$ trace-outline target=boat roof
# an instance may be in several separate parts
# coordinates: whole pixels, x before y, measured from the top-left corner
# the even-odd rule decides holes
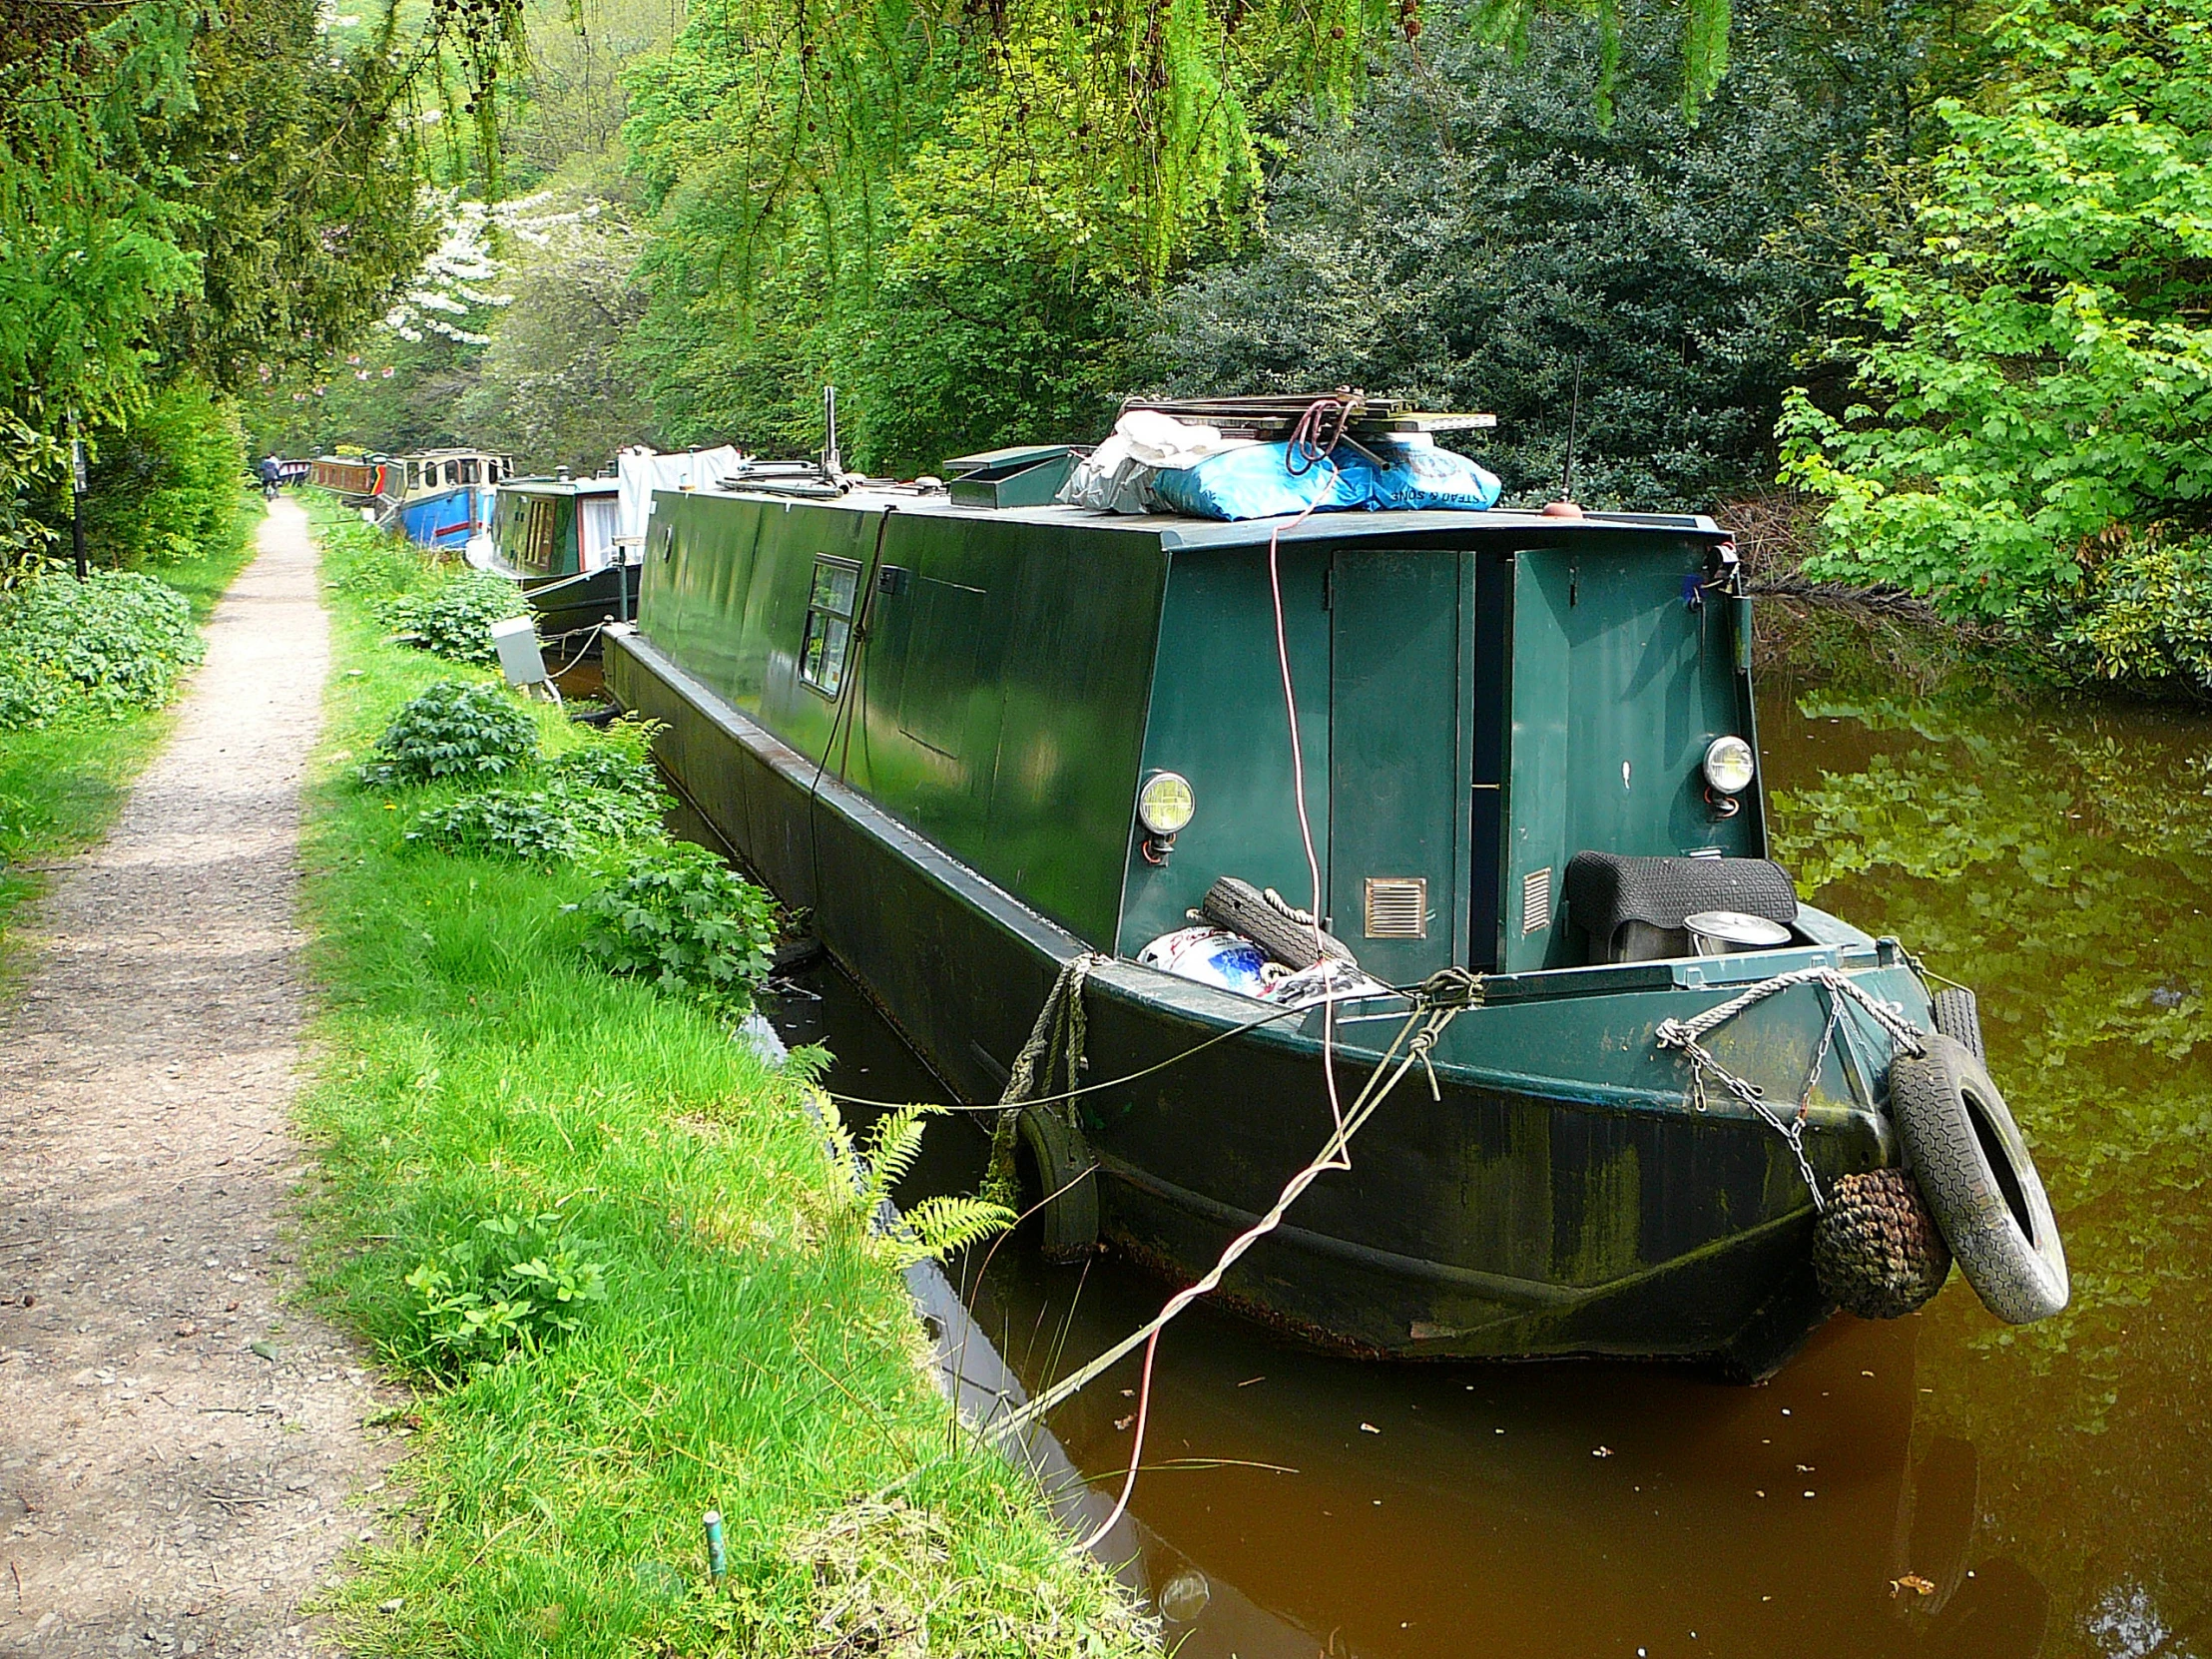
[[[1467,533],[1522,530],[1556,537],[1563,532],[1671,532],[1720,542],[1731,535],[1707,515],[1586,511],[1580,518],[1548,517],[1539,512],[1515,509],[1340,511],[1313,514],[1299,523],[1288,517],[1223,522],[1172,513],[1116,514],[1069,506],[997,508],[955,503],[934,492],[861,487],[832,498],[740,487],[688,492],[695,497],[725,496],[867,513],[894,509],[900,514],[990,522],[1103,530],[1153,538],[1168,549],[1198,549],[1265,545],[1280,532],[1283,539],[1301,541],[1399,538],[1442,539]]]
[[[620,479],[610,476],[563,479],[534,476],[519,478],[502,479],[498,486],[499,490],[541,494],[610,494],[620,492]]]

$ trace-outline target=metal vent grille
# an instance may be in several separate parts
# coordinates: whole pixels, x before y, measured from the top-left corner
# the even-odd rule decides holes
[[[1389,878],[1372,877],[1365,880],[1365,936],[1369,938],[1424,938],[1426,934],[1426,884],[1424,878]]]
[[[1548,928],[1551,921],[1551,866],[1526,873],[1523,880],[1521,934],[1525,935]]]

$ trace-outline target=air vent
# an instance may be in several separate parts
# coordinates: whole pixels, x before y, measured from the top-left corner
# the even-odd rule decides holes
[[[1521,932],[1523,936],[1548,928],[1551,920],[1551,867],[1547,866],[1524,875],[1523,879]]]
[[[1372,877],[1365,880],[1365,936],[1369,938],[1424,938],[1426,934],[1426,886],[1424,878],[1397,878]]]

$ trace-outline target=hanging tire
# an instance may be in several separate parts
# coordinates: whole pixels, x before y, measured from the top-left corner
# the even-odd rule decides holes
[[[1959,1043],[1986,1067],[1986,1053],[1981,1030],[1975,993],[1965,987],[1947,987],[1936,992],[1932,1000],[1932,1017],[1935,1029]]]
[[[1049,1261],[1063,1262],[1077,1260],[1096,1251],[1099,1233],[1099,1210],[1095,1156],[1081,1130],[1051,1106],[1031,1106],[1020,1109],[1016,1125],[1019,1144],[1034,1167],[1038,1191],[1024,1196],[1036,1207],[1039,1253]]]
[[[2028,1324],[2059,1312],[2070,1298],[2070,1281],[2060,1238],[2045,1191],[2020,1133],[1981,1061],[1960,1040],[1939,1032],[1926,1039],[1925,1054],[1897,1058],[1891,1072],[1891,1109],[1910,1168],[1956,1263],[1986,1308],[2007,1324]]]

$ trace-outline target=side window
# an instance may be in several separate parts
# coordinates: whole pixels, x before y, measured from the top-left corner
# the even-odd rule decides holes
[[[474,458],[460,461],[460,483],[474,485],[479,481],[479,464]]]
[[[821,556],[816,561],[800,666],[800,678],[829,698],[835,699],[841,686],[859,578],[859,567],[850,561]]]

